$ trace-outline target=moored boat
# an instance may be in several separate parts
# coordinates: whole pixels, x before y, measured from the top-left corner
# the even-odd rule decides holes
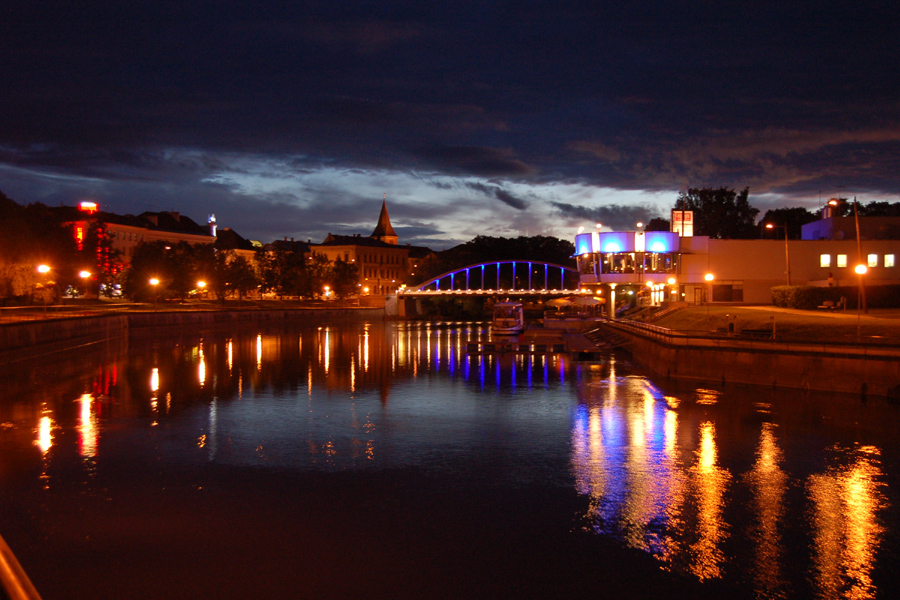
[[[497,335],[516,335],[523,332],[525,328],[523,305],[519,302],[497,302],[493,308],[493,315],[491,327],[492,334]]]

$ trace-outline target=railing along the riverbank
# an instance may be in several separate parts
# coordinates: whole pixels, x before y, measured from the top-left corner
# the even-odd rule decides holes
[[[900,356],[900,346],[881,342],[877,338],[867,337],[860,338],[859,343],[840,340],[819,342],[778,339],[777,330],[768,337],[756,337],[742,335],[738,332],[720,334],[715,332],[694,330],[674,330],[642,322],[619,319],[606,321],[604,325],[673,346],[738,348],[795,352],[816,352],[839,355],[859,355]]]

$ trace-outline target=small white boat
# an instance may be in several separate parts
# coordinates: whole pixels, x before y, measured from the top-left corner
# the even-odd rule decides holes
[[[523,332],[525,328],[523,305],[519,302],[499,302],[494,304],[491,331],[493,335],[516,335]]]

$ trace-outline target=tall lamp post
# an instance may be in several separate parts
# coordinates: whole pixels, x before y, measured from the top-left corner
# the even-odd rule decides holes
[[[858,310],[857,340],[859,343],[860,335],[860,315],[865,302],[863,276],[867,273],[867,265],[860,263],[853,269],[858,275],[859,282],[858,283],[858,302],[857,300]]]
[[[84,296],[88,296],[88,280],[92,275],[89,271],[85,270],[81,270],[79,273],[79,277],[81,278],[82,282],[83,292]]]
[[[154,294],[154,311],[158,310],[158,298],[157,287],[159,283],[159,279],[155,278],[151,278],[149,281],[149,285],[153,286]]]
[[[791,286],[790,275],[789,246],[788,241],[788,230],[786,225],[776,225],[769,223],[764,226],[769,229],[783,228],[785,236],[784,240],[785,244],[785,252],[786,274],[787,286]]]
[[[707,315],[709,315],[709,306],[711,301],[712,295],[712,282],[714,279],[714,275],[711,273],[707,273],[704,278],[708,285],[707,292]]]
[[[38,273],[45,276],[51,271],[51,267],[45,264],[40,264],[42,265],[38,265],[36,269]],[[44,312],[46,312],[46,294],[42,292],[42,297],[41,299],[43,307]],[[43,284],[36,283],[34,289]],[[34,292],[32,290],[32,301],[33,303]],[[47,281],[46,285],[49,285],[50,281]]]

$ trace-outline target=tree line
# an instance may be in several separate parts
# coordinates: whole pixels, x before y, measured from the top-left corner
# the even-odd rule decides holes
[[[786,228],[788,239],[801,239],[802,226],[822,218],[820,211],[811,211],[802,207],[788,207],[767,210],[761,219],[757,220],[760,211],[749,204],[749,187],[738,192],[726,187],[714,188],[690,188],[680,193],[673,207],[674,210],[693,211],[693,235],[721,239],[756,239],[773,235],[765,226],[769,224]],[[860,217],[900,217],[900,202],[873,201],[866,203],[857,203],[846,198],[835,198],[833,204],[834,217],[853,217],[855,209]],[[646,231],[670,231],[670,223],[668,219],[656,217],[649,221]]]

